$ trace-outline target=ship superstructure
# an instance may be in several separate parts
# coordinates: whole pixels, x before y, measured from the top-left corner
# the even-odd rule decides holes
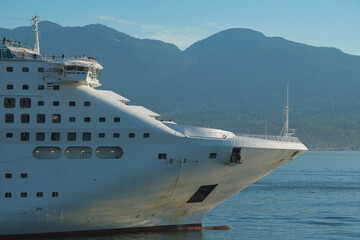
[[[0,235],[5,239],[14,236],[86,233],[96,231],[112,232],[154,230],[192,230],[201,229],[201,223],[206,213],[226,199],[308,150],[297,138],[288,136],[279,137],[237,136],[229,131],[180,125],[174,122],[161,120],[160,115],[141,106],[131,106],[128,99],[111,91],[95,89],[100,85],[99,77],[103,68],[94,58],[84,57],[69,58],[64,56],[44,56],[40,54],[37,22],[39,17],[34,16],[35,45],[33,49],[21,43],[12,42],[5,39],[0,43],[0,92],[1,102],[0,115],[2,119],[0,131]]]

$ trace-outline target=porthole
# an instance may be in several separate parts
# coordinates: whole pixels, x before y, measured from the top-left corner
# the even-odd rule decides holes
[[[38,159],[56,159],[61,157],[61,149],[58,147],[36,147],[33,151],[33,156]]]
[[[101,147],[98,147],[95,152],[96,157],[100,158],[101,159],[118,159],[122,157],[123,155],[123,151],[121,147],[111,146],[105,146]]]
[[[81,147],[70,147],[66,148],[65,152],[65,156],[70,159],[86,159],[91,158],[92,154],[92,149],[89,147],[83,147],[79,146]]]

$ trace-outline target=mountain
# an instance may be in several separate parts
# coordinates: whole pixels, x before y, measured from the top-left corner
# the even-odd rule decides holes
[[[81,27],[65,27],[46,21],[40,23],[41,39],[40,48],[42,53],[60,55],[64,53],[68,56],[80,55],[95,56],[105,68],[101,77],[102,88],[111,89],[131,99],[137,104],[141,104],[161,113],[167,117],[179,122],[197,125],[221,128],[244,133],[264,133],[266,124],[269,134],[279,134],[284,120],[282,113],[285,102],[285,93],[286,81],[290,80],[291,126],[298,129],[298,136],[310,147],[345,149],[360,149],[360,137],[357,131],[360,127],[360,100],[357,95],[360,90],[360,57],[346,54],[335,48],[316,47],[294,42],[278,37],[268,37],[261,33],[248,29],[230,29],[222,31],[195,43],[183,52],[174,45],[155,40],[145,39],[138,39],[100,24],[94,24]],[[12,30],[0,28],[0,34],[24,42],[32,42],[33,38],[30,27],[20,27]]]

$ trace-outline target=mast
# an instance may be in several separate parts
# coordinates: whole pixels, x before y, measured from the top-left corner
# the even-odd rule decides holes
[[[292,136],[295,132],[296,129],[289,129],[289,112],[290,108],[289,101],[289,82],[287,79],[287,86],[286,101],[286,105],[284,111],[285,109],[285,122],[283,126],[282,130],[280,134],[282,136]]]
[[[35,16],[32,18],[33,24],[32,23],[33,29],[32,29],[34,32],[34,44],[33,51],[40,55],[39,40],[39,32],[38,27],[39,17],[35,12]]]

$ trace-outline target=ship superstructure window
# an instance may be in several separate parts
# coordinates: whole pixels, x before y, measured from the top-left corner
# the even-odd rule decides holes
[[[20,107],[23,108],[30,108],[31,106],[31,99],[29,98],[20,98]]]
[[[84,132],[83,135],[82,140],[85,141],[91,141],[91,133],[89,132]]]
[[[45,114],[37,114],[37,123],[45,123]]]
[[[13,133],[6,133],[6,138],[12,138],[13,137]]]
[[[111,146],[106,146],[102,147],[98,147],[95,152],[95,154],[98,158],[103,159],[118,159],[122,157],[123,155],[123,151],[121,147]]]
[[[150,137],[150,133],[144,133],[143,136],[143,138],[149,138]]]
[[[44,106],[44,101],[38,101],[38,106]]]
[[[34,157],[38,159],[56,159],[60,157],[61,155],[61,149],[58,147],[36,147],[33,152]]]
[[[40,90],[44,90],[44,85],[38,85],[38,88],[36,89]]]
[[[129,138],[135,138],[135,133],[129,133]]]
[[[12,178],[12,174],[10,173],[6,173],[5,176],[6,179],[11,179]]]
[[[113,133],[113,138],[119,138],[120,137],[120,133]]]
[[[21,192],[20,196],[22,197],[20,198],[26,198],[27,196],[27,192]]]
[[[14,114],[5,114],[5,123],[14,123]]]
[[[69,106],[76,106],[76,102],[74,101],[70,101],[69,104]]]
[[[29,123],[30,121],[30,115],[28,114],[21,114],[21,123]]]
[[[12,84],[8,84],[7,86],[7,90],[13,90],[13,85]]]
[[[114,122],[120,122],[120,117],[114,117]]]
[[[91,122],[91,118],[89,117],[84,117],[84,122]]]
[[[12,193],[10,192],[6,192],[5,194],[5,198],[11,198],[12,197]]]
[[[29,72],[29,68],[27,67],[23,67],[22,70],[22,72]]]
[[[158,159],[167,159],[167,154],[165,153],[159,153],[158,155]]]
[[[76,132],[69,132],[67,138],[68,141],[76,141]]]
[[[55,123],[61,123],[61,115],[59,114],[53,114],[52,117],[52,122]]]
[[[25,90],[29,90],[29,85],[22,85],[22,89]]]
[[[44,68],[40,67],[38,68],[38,72],[40,72],[40,73],[44,72]]]
[[[4,107],[7,108],[15,108],[15,98],[4,98]]]
[[[21,132],[20,136],[20,140],[23,141],[29,141],[30,135],[30,133],[26,132]]]
[[[59,195],[59,193],[57,192],[52,192],[52,197],[58,197]]]
[[[45,139],[45,133],[43,132],[37,132],[36,135],[36,141],[44,141]]]
[[[106,118],[104,117],[99,117],[99,122],[105,122],[106,120]]]
[[[60,132],[52,132],[51,135],[51,141],[60,141]]]
[[[74,117],[69,117],[69,122],[76,122],[76,118]]]
[[[65,156],[70,159],[86,159],[91,158],[92,154],[92,149],[89,147],[83,147],[79,146],[81,147],[70,147],[66,148],[65,152]]]
[[[58,85],[53,85],[53,90],[60,90],[60,86]]]
[[[6,68],[7,72],[13,72],[13,67],[8,67]]]
[[[98,136],[100,138],[104,138],[105,137],[105,133],[99,133]]]
[[[36,195],[38,197],[43,197],[43,192],[37,192]]]
[[[59,101],[53,101],[53,106],[59,106],[60,105]]]
[[[85,101],[84,103],[84,107],[85,105],[86,107],[91,106],[91,103],[89,101]]]
[[[217,153],[210,153],[209,155],[209,159],[216,159],[217,155]]]
[[[28,176],[28,174],[26,173],[21,173],[20,177],[21,175],[21,178],[27,178]]]

